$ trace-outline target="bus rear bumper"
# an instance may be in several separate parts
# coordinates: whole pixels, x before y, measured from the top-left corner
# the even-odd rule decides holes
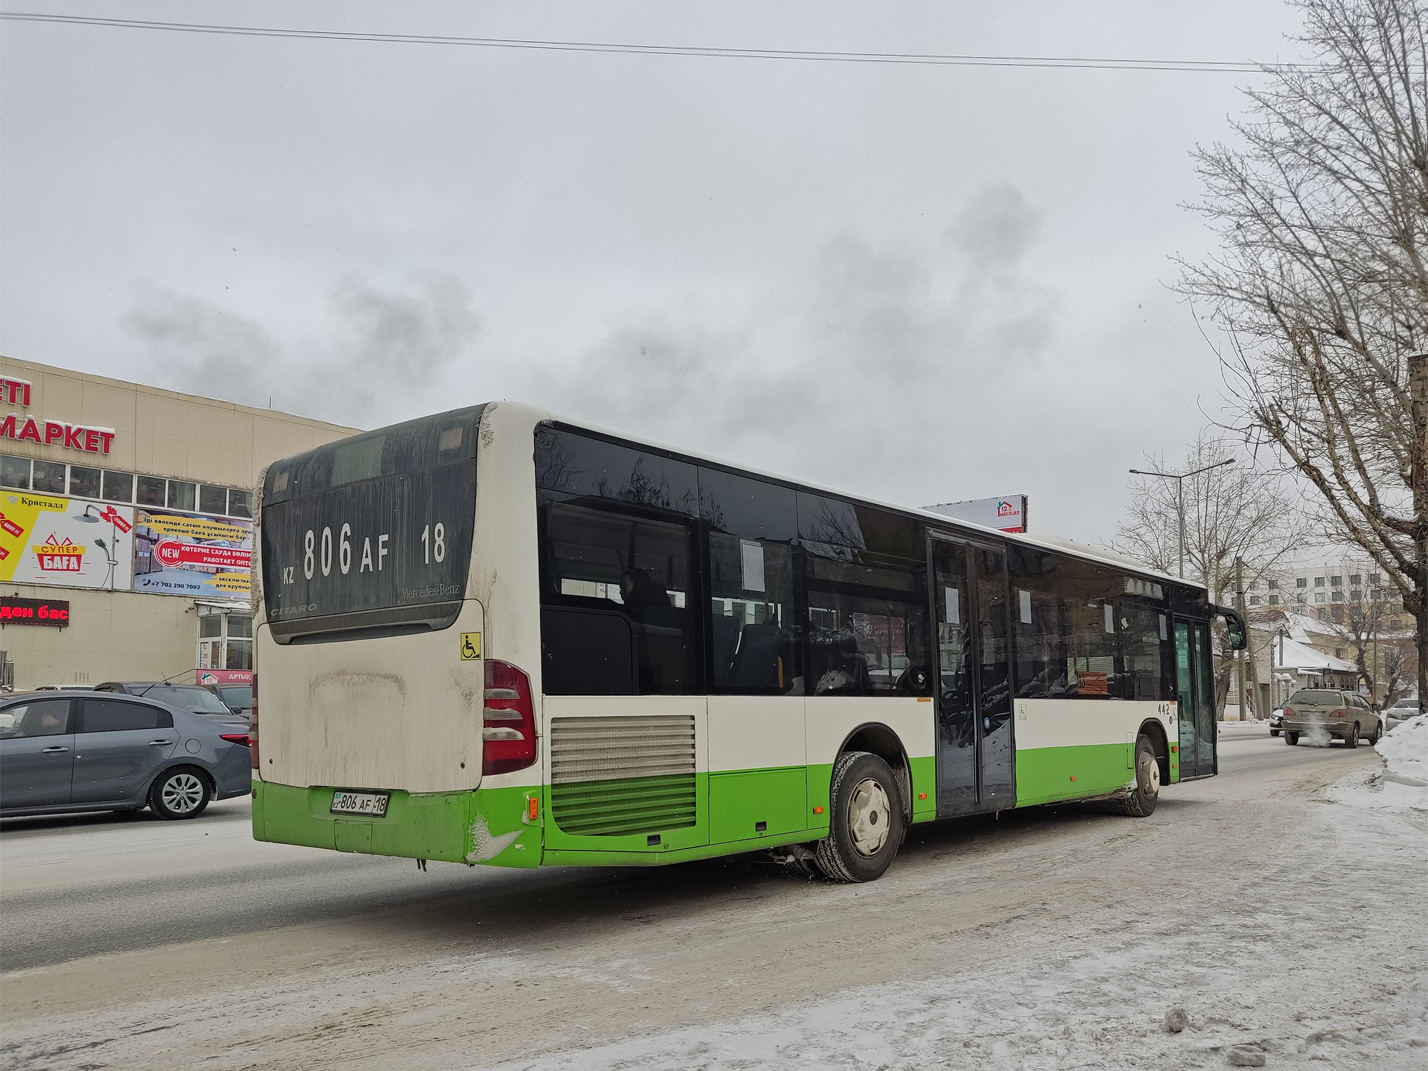
[[[540,824],[527,821],[528,797],[540,789],[515,787],[436,793],[391,792],[384,816],[332,815],[333,786],[300,787],[253,780],[252,822],[254,839],[341,851],[476,864],[533,867],[541,864],[542,841]]]

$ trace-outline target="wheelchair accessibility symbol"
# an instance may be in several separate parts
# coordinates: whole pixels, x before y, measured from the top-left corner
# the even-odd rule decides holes
[[[481,632],[469,632],[460,634],[460,656],[462,660],[475,660],[480,658],[481,648]]]

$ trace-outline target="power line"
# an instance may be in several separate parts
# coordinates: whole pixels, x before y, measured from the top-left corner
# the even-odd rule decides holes
[[[707,58],[916,65],[1169,71],[1203,73],[1263,74],[1267,66],[1255,62],[1039,56],[1005,56],[727,48],[584,41],[492,38],[460,36],[354,32],[198,23],[186,23],[13,12],[4,12],[0,16],[4,20],[221,35],[360,42],[624,54],[680,56]]]

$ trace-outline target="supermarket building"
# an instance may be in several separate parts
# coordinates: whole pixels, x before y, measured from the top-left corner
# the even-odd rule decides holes
[[[17,689],[118,680],[247,681],[252,673],[251,565],[253,488],[263,467],[280,458],[353,433],[356,429],[0,356],[0,685]]]

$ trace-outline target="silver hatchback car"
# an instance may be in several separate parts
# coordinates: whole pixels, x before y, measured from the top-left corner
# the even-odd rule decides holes
[[[138,810],[147,807],[164,819],[196,818],[212,799],[231,798],[251,791],[251,758],[247,725],[239,719],[198,714],[160,702],[114,693],[45,691],[0,701],[0,817],[100,810]]]
[[[1373,710],[1363,698],[1353,692],[1322,689],[1302,689],[1290,696],[1283,708],[1280,726],[1287,744],[1297,745],[1301,735],[1325,734],[1328,738],[1341,740],[1346,747],[1356,748],[1361,737],[1371,745],[1376,744],[1383,731],[1383,717]]]

